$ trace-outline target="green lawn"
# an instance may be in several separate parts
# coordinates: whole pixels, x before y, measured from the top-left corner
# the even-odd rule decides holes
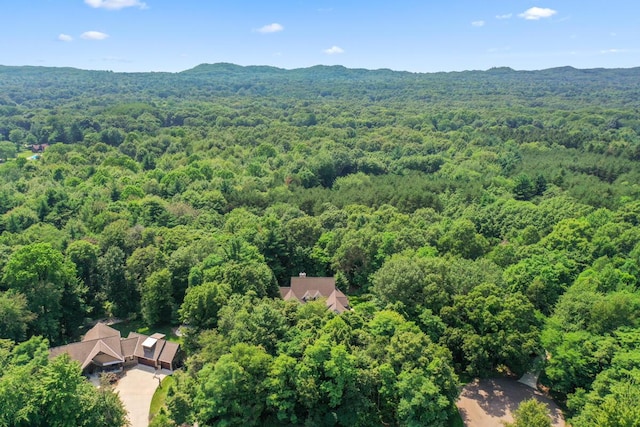
[[[161,333],[166,335],[166,339],[173,342],[181,343],[181,338],[177,336],[173,333],[173,326],[169,325],[165,325],[149,327],[144,324],[142,320],[131,320],[111,325],[111,327],[121,332],[121,337],[127,337],[130,332],[135,332],[146,335],[150,335],[154,333]]]
[[[153,396],[150,407],[149,416],[149,421],[156,415],[160,412],[161,408],[165,406],[167,395],[169,388],[176,382],[172,376],[166,376],[162,381],[161,386],[157,388]]]

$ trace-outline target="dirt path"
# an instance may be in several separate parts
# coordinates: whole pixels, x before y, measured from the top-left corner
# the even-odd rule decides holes
[[[503,421],[512,422],[513,418],[512,414],[522,401],[533,397],[549,406],[552,417],[552,426],[557,427],[565,427],[564,419],[560,410],[555,403],[540,392],[529,387],[513,379],[498,378],[494,379],[475,380],[464,387],[457,404],[459,410],[466,427],[501,427]]]

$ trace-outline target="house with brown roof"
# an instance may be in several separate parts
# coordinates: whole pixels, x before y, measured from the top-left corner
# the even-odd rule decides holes
[[[281,296],[285,301],[292,300],[297,300],[303,303],[323,298],[326,299],[326,304],[328,308],[338,314],[350,309],[348,297],[335,286],[335,278],[331,277],[307,277],[305,273],[300,273],[299,277],[291,277],[290,287],[280,287],[280,292]]]
[[[33,153],[41,153],[45,151],[49,146],[49,144],[34,144],[29,147]]]
[[[158,369],[174,370],[179,361],[180,353],[179,344],[167,341],[164,334],[154,334],[150,336],[131,332],[127,338],[121,338],[120,332],[102,323],[98,323],[84,335],[82,341],[62,346],[51,348],[49,356],[52,358],[66,352],[71,358],[79,362],[84,373],[91,373],[104,371],[117,370],[140,363]]]

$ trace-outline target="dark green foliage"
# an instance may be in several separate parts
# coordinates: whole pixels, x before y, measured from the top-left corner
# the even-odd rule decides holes
[[[147,324],[152,326],[160,324],[167,324],[172,322],[173,314],[175,309],[171,286],[171,273],[166,269],[162,269],[151,274],[144,282],[141,289],[141,299],[140,301],[142,317]]]
[[[468,294],[456,296],[453,305],[442,309],[441,316],[447,327],[444,340],[452,351],[459,366],[471,375],[486,375],[501,365],[505,365],[521,376],[529,367],[532,356],[540,352],[539,334],[541,325],[532,306],[521,293],[507,294],[495,285],[483,284],[478,286]]]
[[[328,313],[321,302],[301,306],[264,300],[251,309],[256,300],[233,298],[220,314],[219,327],[220,335],[213,337],[203,334],[201,341],[202,350],[192,358],[194,365],[189,377],[181,377],[176,395],[181,397],[170,405],[193,408],[192,419],[203,425],[316,425],[366,426],[378,423],[401,425],[422,425],[445,426],[454,412],[454,402],[458,394],[457,379],[451,367],[450,355],[446,349],[434,343],[413,324],[395,312],[380,312],[370,321],[353,312],[337,318]],[[175,421],[186,419],[183,414],[178,411]]]
[[[5,288],[18,292],[26,298],[27,304],[26,308],[35,315],[28,324],[28,335],[43,335],[53,342],[59,342],[63,339],[76,336],[84,316],[84,310],[83,299],[85,288],[78,283],[73,264],[65,260],[62,254],[48,244],[36,243],[22,247],[12,255],[5,266],[2,281]]]
[[[0,339],[9,339],[13,341],[21,341],[26,339],[28,325],[34,320],[35,316],[28,308],[28,301],[24,295],[14,290],[10,290],[5,292],[0,292]]]

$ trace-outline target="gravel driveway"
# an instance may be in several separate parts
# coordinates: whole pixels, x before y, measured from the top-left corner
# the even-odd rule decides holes
[[[533,397],[547,405],[551,413],[553,427],[566,427],[561,411],[553,401],[541,393],[513,379],[503,378],[492,379],[476,380],[464,387],[457,404],[459,410],[466,427],[495,427],[502,426],[503,421],[512,422],[514,411],[522,401]]]
[[[115,389],[118,393],[127,411],[131,427],[148,427],[149,422],[148,419],[151,400],[155,391],[159,384],[158,378],[163,379],[169,372],[165,370],[161,371],[154,377],[156,371],[152,368],[143,365],[139,365],[126,370],[124,375],[116,384]]]

